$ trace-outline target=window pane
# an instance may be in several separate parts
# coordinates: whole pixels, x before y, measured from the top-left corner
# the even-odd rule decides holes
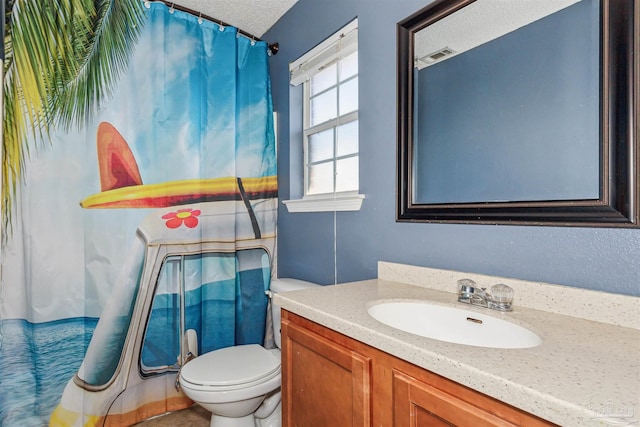
[[[309,136],[308,151],[309,149],[308,160],[311,164],[319,161],[331,159],[334,155],[333,129],[329,129]]]
[[[269,277],[268,264],[265,272],[263,260],[264,250],[257,248],[226,254],[205,254],[185,257],[185,278],[187,293],[185,297],[186,313],[185,317],[186,329],[198,330],[200,354],[233,345],[263,343],[264,331],[268,299],[252,297],[263,294],[266,289],[265,277]]]
[[[311,126],[313,126],[331,119],[337,117],[336,105],[337,89],[333,89],[311,99],[311,109],[310,120]]]
[[[307,194],[316,194],[329,193],[333,192],[333,162],[328,162],[322,164],[310,166],[308,170],[309,172],[309,178]]]
[[[307,63],[307,70],[311,71],[310,65],[316,73],[305,82],[304,129],[304,162],[305,195],[331,194],[336,191],[358,191],[359,125],[357,118],[359,107],[358,87],[359,83],[359,55],[357,51],[357,33],[348,33],[348,38],[331,40],[335,43],[331,49],[345,47],[341,52],[324,52],[322,56],[314,56],[314,62]],[[341,173],[340,183],[337,183],[338,161]],[[350,23],[349,30],[354,27]]]
[[[237,258],[232,254],[207,253],[185,256],[184,260],[185,300],[185,330],[193,329],[198,337],[199,350],[200,354],[235,344],[236,335],[232,327],[236,314],[234,307],[236,303],[236,286],[237,280],[236,273]]]
[[[311,95],[314,95],[333,86],[337,84],[337,64],[332,64],[316,74],[311,77]]]
[[[340,86],[340,115],[346,114],[350,112],[358,110],[358,77],[345,83]]]
[[[153,301],[152,308],[146,330],[141,355],[141,360],[144,371],[162,368],[168,369],[175,366],[177,358],[180,354],[180,284],[181,268],[180,257],[169,257],[162,267]]]
[[[358,190],[359,175],[358,164],[358,156],[354,156],[349,158],[338,160],[336,164],[337,171],[336,178],[336,192],[347,191],[353,191]]]
[[[358,153],[358,120],[341,126],[337,129],[337,157]]]
[[[343,81],[348,78],[357,74],[358,72],[358,54],[359,53],[355,52],[339,62],[340,67],[340,80]]]

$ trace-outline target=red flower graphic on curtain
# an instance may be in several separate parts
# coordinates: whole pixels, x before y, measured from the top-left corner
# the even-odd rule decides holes
[[[201,211],[196,209],[196,210],[189,208],[185,208],[183,209],[179,209],[175,212],[170,212],[162,216],[162,219],[167,219],[166,224],[167,228],[174,229],[179,227],[184,224],[187,228],[195,228],[199,223],[198,217],[201,213]]]

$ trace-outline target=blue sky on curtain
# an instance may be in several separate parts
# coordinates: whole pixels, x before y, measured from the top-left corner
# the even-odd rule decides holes
[[[263,339],[267,301],[263,291],[268,287],[275,243],[276,199],[276,159],[268,65],[267,44],[240,37],[234,27],[224,27],[157,3],[150,3],[145,10],[147,18],[126,72],[119,79],[112,96],[99,105],[97,116],[80,129],[52,129],[50,144],[41,144],[26,161],[24,177],[16,196],[12,236],[2,250],[0,385],[15,392],[0,399],[0,425],[72,425],[82,420],[90,426],[107,418],[116,425],[129,425],[145,417],[189,404],[173,387],[185,328],[195,331],[200,352]],[[180,329],[179,292],[185,292],[185,325]],[[130,340],[136,335],[142,340],[132,347]],[[95,395],[110,395],[106,400]]]

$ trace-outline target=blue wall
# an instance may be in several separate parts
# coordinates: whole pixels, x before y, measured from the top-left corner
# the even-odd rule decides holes
[[[279,190],[281,201],[300,193],[302,150],[299,137],[290,138],[288,130],[299,136],[300,118],[289,118],[290,99],[299,103],[300,92],[288,84],[288,64],[356,17],[359,21],[360,101],[360,187],[366,197],[360,212],[337,212],[337,260],[338,282],[376,278],[378,260],[509,277],[640,296],[640,229],[625,229],[408,223],[395,223],[396,165],[396,23],[427,4],[429,0],[299,0],[297,4],[263,36],[266,41],[280,43],[280,52],[270,60],[274,108],[279,114],[279,144],[278,148]],[[289,213],[280,205],[278,225],[278,274],[282,277],[294,277],[330,285],[334,280],[334,213]]]

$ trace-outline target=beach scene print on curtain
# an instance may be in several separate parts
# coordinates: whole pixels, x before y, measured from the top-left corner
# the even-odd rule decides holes
[[[109,95],[100,100],[96,114],[80,126],[51,127],[48,134],[30,133],[27,137],[31,149],[13,199],[11,217],[2,251],[2,286],[0,296],[0,386],[7,391],[0,400],[0,426],[68,426],[131,425],[146,418],[193,404],[175,386],[176,373],[187,359],[218,348],[264,341],[268,289],[273,263],[277,198],[275,146],[266,44],[238,36],[236,28],[221,26],[157,3],[145,2],[140,36],[132,48],[127,67]]]

